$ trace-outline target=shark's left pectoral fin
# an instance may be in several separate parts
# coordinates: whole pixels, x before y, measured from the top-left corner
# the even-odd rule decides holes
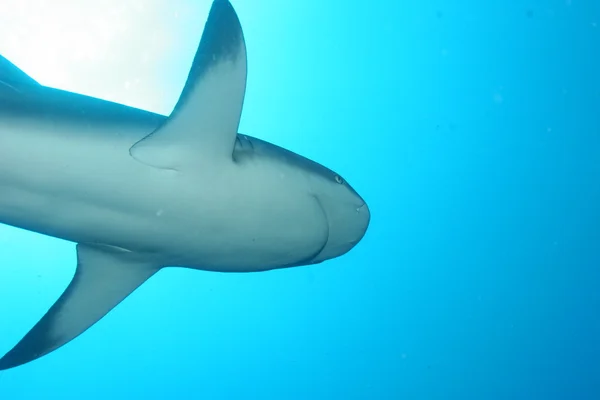
[[[241,25],[235,12],[228,0],[214,0],[190,71],[185,86],[173,111],[168,119],[152,133],[134,145],[130,150],[131,156],[144,164],[164,169],[182,170],[202,157],[231,157],[233,152],[241,115],[246,85],[247,68],[246,49]]]
[[[106,246],[98,246],[78,244],[77,249],[78,264],[74,278],[63,294],[38,323],[25,335],[21,341],[0,360],[0,370],[16,367],[41,357],[60,347],[81,334],[99,320],[144,282],[158,271],[160,267],[147,262],[130,252]]]

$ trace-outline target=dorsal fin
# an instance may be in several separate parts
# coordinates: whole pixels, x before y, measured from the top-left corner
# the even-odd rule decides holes
[[[183,90],[171,116],[155,131],[134,145],[130,150],[132,157],[145,164],[159,168],[180,170],[193,163],[199,157],[232,157],[245,94],[247,69],[246,49],[241,25],[233,7],[227,0],[215,0],[212,5],[193,63]]]
[[[11,86],[17,85],[17,86],[25,84],[28,85],[39,85],[39,83],[32,78],[7,59],[0,55],[0,82]]]

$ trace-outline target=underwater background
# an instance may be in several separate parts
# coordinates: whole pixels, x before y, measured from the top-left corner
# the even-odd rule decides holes
[[[321,1],[233,0],[244,30],[248,51],[248,85],[240,131],[274,143],[315,160],[341,173],[370,204],[371,225],[363,241],[345,256],[314,266],[245,274],[226,274],[180,269],[162,270],[88,331],[64,347],[32,363],[0,373],[0,399],[108,399],[600,399],[600,1],[594,0],[465,1]],[[44,85],[89,95],[168,115],[179,97],[210,7],[210,0],[113,0],[83,1],[3,0],[0,6],[0,53]],[[0,354],[4,354],[32,327],[64,290],[75,272],[75,244],[0,225]]]

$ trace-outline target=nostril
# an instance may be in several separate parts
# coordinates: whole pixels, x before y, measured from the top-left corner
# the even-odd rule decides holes
[[[358,214],[361,215],[361,220],[362,218],[366,222],[365,231],[370,223],[371,216],[369,207],[367,206],[366,202],[357,209]]]
[[[364,211],[368,212],[368,208],[366,204],[367,203],[363,203],[362,205],[357,208],[357,212],[359,213],[366,212]]]

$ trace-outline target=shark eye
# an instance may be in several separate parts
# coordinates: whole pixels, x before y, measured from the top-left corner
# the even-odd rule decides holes
[[[335,175],[334,180],[335,178],[335,181],[339,184],[343,184],[344,182],[343,178],[338,175]]]

